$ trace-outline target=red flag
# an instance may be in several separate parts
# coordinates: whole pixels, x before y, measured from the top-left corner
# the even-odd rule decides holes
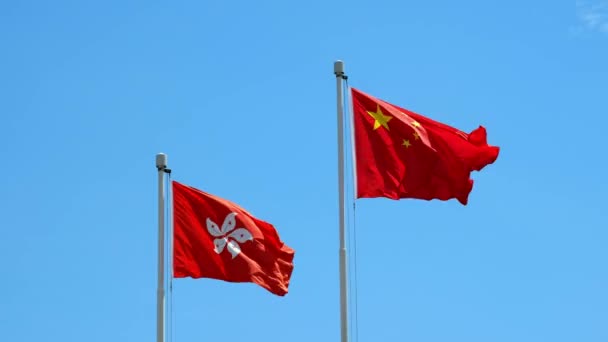
[[[356,163],[357,198],[385,197],[393,199],[406,198],[447,200],[453,198],[466,205],[474,183],[470,178],[471,171],[479,170],[498,159],[499,147],[487,145],[485,128],[481,126],[469,134],[368,95],[352,88]]]
[[[294,251],[282,242],[272,225],[256,218],[243,209],[231,202],[177,182],[173,181],[174,227],[174,240],[173,267],[174,277],[210,278],[233,282],[254,282],[276,295],[283,296],[287,293],[293,266]]]

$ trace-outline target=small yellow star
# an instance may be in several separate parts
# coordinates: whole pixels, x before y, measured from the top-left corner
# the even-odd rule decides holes
[[[413,126],[419,128],[421,127],[420,123],[416,122],[418,121],[413,121],[412,124]]]
[[[375,119],[373,129],[375,130],[379,128],[381,126],[389,130],[388,123],[392,118],[392,116],[388,116],[383,114],[378,104],[377,111],[375,112],[367,111],[367,113]]]
[[[420,138],[420,136],[418,132],[414,132],[413,135],[415,139],[415,140],[419,140]]]
[[[403,139],[403,141],[402,145],[406,147],[407,148],[409,148],[411,145],[410,141],[406,139]]]

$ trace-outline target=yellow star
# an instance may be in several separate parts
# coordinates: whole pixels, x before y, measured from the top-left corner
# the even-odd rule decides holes
[[[381,126],[389,130],[388,123],[392,118],[392,116],[388,116],[383,114],[378,104],[377,111],[375,112],[367,111],[367,113],[375,119],[373,129],[375,130],[379,128]]]
[[[412,124],[413,126],[419,128],[421,127],[420,123],[416,122],[418,121],[413,121]]]
[[[410,141],[406,139],[403,139],[403,141],[402,145],[406,147],[407,148],[409,148],[411,145]]]
[[[415,139],[415,140],[419,140],[420,138],[420,136],[418,132],[414,132],[413,135]]]

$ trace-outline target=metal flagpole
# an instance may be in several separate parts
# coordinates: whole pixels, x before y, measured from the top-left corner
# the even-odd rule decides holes
[[[164,254],[165,206],[165,196],[164,185],[165,173],[168,172],[167,165],[167,156],[162,153],[156,154],[156,165],[158,172],[158,272],[157,295],[157,342],[165,342],[165,297],[164,274]]]
[[[343,89],[343,81],[346,77],[344,71],[344,63],[339,60],[334,63],[334,73],[336,77],[337,95],[338,155],[339,209],[339,235],[340,247],[339,251],[340,285],[340,307],[341,329],[341,342],[348,342],[348,311],[347,282],[347,262],[345,236],[345,199],[344,176],[344,112]]]

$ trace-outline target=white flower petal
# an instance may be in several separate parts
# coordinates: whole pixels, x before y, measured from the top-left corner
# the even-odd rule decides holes
[[[217,224],[213,222],[210,218],[207,218],[206,222],[207,226],[207,229],[210,234],[215,237],[218,237],[223,235],[220,230]]]
[[[220,254],[224,249],[227,243],[228,242],[226,238],[218,238],[220,239],[215,239],[214,242],[215,247],[214,250],[217,254]]]
[[[233,212],[227,215],[222,226],[221,231],[224,235],[225,234],[233,230],[236,226],[236,220],[235,218],[237,214]]]
[[[228,241],[227,248],[227,249],[230,253],[232,255],[232,259],[234,259],[241,251],[240,247],[237,242],[233,241]]]
[[[243,228],[238,228],[228,235],[231,239],[232,238],[241,243],[253,240],[253,236],[252,235],[247,229]]]

